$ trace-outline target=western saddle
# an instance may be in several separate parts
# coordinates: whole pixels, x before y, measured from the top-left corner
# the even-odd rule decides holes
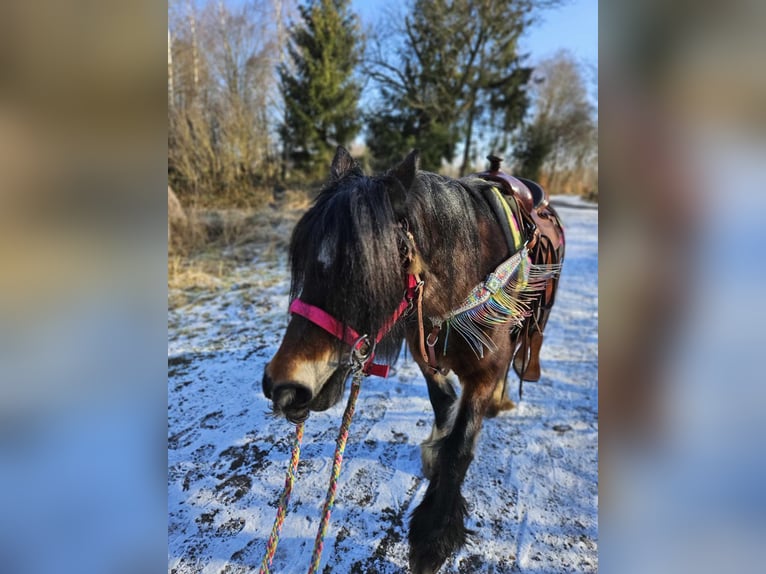
[[[502,171],[500,167],[502,159],[494,155],[487,156],[490,163],[489,170],[472,175],[499,184],[502,192],[515,197],[528,223],[531,233],[528,244],[531,259],[537,264],[561,264],[564,256],[564,236],[563,227],[556,211],[549,203],[549,196],[540,185],[528,179],[514,177]],[[514,369],[518,375],[521,382],[539,380],[540,376],[539,353],[543,338],[543,332],[554,301],[559,277],[555,275],[548,283],[534,315],[522,327],[516,339],[513,362]]]

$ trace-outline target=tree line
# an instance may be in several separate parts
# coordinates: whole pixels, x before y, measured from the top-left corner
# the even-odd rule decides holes
[[[533,65],[518,43],[546,8],[555,7],[561,0],[408,0],[398,15],[394,9],[365,30],[348,0],[243,0],[239,2],[170,0],[168,34],[168,181],[180,194],[215,197],[233,201],[254,191],[323,180],[336,145],[352,146],[369,170],[378,171],[388,168],[412,148],[420,148],[423,169],[464,174],[483,168],[483,158],[490,152],[504,156],[511,172],[540,181],[554,192],[587,192],[596,189],[596,111],[588,96],[588,81],[580,64],[566,51]]]

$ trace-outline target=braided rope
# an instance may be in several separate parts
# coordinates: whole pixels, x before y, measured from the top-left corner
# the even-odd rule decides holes
[[[295,479],[295,475],[300,456],[300,450],[304,429],[304,423],[300,422],[296,427],[296,432],[293,444],[290,462],[286,475],[284,488],[279,500],[277,513],[267,545],[267,552],[262,561],[259,574],[269,574],[271,565],[276,551],[282,526],[287,512],[287,506]]]
[[[324,539],[327,533],[331,514],[335,499],[343,456],[355,407],[356,400],[360,390],[362,374],[359,370],[354,374],[349,397],[343,417],[337,440],[332,470],[328,489],[323,509],[321,522],[317,532],[311,564],[307,574],[314,574],[318,571],[324,544]]]

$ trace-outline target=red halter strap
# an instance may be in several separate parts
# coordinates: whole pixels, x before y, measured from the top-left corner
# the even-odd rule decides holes
[[[344,325],[334,317],[322,309],[304,302],[300,299],[294,299],[289,308],[289,312],[303,317],[320,327],[338,339],[351,346],[354,351],[358,350],[365,342],[367,337],[359,334],[352,328]],[[376,335],[373,342],[373,350],[364,365],[362,370],[363,374],[387,377],[390,369],[388,365],[373,363],[374,355],[374,346],[380,342],[411,305],[421,287],[421,283],[416,275],[408,274],[407,279],[407,288],[404,298],[392,315],[381,328]]]

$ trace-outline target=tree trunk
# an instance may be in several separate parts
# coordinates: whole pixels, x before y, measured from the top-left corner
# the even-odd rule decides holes
[[[198,48],[196,24],[196,20],[193,7],[190,0],[188,3],[188,16],[192,40],[192,57],[193,79],[193,87],[192,98],[195,97],[198,89],[199,79],[199,61]]]
[[[475,117],[475,103],[469,108],[466,132],[466,138],[464,147],[463,158],[459,173],[461,178],[465,175],[469,165],[471,154],[471,148],[472,130]]]
[[[285,39],[283,22],[284,18],[283,12],[284,8],[282,0],[274,0],[277,28],[277,50],[279,55],[278,60],[278,66],[283,66],[285,59]],[[289,155],[289,150],[286,138],[282,138],[282,151],[280,159],[279,172],[279,179],[283,185],[286,181],[287,171],[287,166]],[[287,113],[285,109],[284,114],[284,121],[286,125]]]
[[[171,33],[168,26],[168,101],[169,109],[172,110],[174,106],[175,101],[174,88],[174,73],[172,57],[172,40]]]

